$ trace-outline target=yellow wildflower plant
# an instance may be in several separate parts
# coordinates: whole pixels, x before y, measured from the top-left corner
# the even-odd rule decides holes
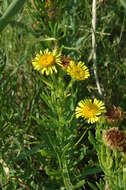
[[[78,107],[77,105],[75,112],[76,114],[76,118],[82,117],[87,120],[87,122],[92,124],[93,123],[94,123],[98,121],[101,114],[106,112],[105,106],[103,102],[99,100],[98,100],[95,98],[94,100],[90,99],[86,99],[82,100],[78,103]]]
[[[89,78],[90,74],[88,69],[86,65],[85,67],[85,63],[81,62],[81,61],[77,63],[75,63],[75,62],[71,60],[68,67],[67,68],[67,72],[73,79],[80,80],[84,80],[88,78]]]
[[[47,75],[54,73],[52,72],[57,72],[56,65],[56,64],[60,64],[61,62],[61,56],[59,52],[58,54],[56,49],[55,49],[51,52],[47,49],[42,52],[41,50],[39,54],[36,54],[35,58],[32,60],[32,64],[35,70],[43,72],[41,73],[43,74],[45,73]]]

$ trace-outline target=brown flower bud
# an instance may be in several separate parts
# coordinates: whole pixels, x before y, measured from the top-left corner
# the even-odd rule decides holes
[[[108,146],[112,149],[119,150],[123,152],[125,152],[126,148],[126,138],[124,133],[117,128],[110,128],[110,129],[105,131],[103,134],[103,138],[107,146]]]
[[[107,121],[112,124],[113,123],[117,122],[122,119],[123,119],[123,115],[121,110],[119,110],[121,109],[117,107],[113,105],[113,106],[109,108],[106,114],[107,116]]]
[[[64,55],[62,55],[61,60],[62,64],[61,62],[63,68],[67,68],[68,67],[70,62],[72,59],[71,58]]]

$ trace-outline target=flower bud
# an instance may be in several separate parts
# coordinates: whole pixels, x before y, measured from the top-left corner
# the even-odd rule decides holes
[[[112,149],[119,150],[123,152],[125,152],[126,146],[126,138],[124,133],[117,128],[113,128],[115,127],[111,128],[108,130],[106,130],[103,134],[103,139],[106,145],[110,147]]]

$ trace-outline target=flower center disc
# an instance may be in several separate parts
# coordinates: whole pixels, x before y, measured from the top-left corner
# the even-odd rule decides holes
[[[55,61],[55,59],[53,55],[42,55],[40,58],[40,62],[42,66],[43,67],[47,67],[53,65]]]
[[[76,77],[80,79],[84,77],[85,73],[81,68],[77,67],[75,68],[73,68],[73,73]]]
[[[89,118],[94,117],[97,113],[98,109],[97,105],[91,104],[87,106],[86,105],[83,109],[83,112],[85,116],[85,117]]]

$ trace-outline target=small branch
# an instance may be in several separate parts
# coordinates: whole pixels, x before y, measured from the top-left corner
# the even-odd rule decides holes
[[[92,5],[92,54],[93,64],[94,74],[95,78],[98,91],[99,94],[102,98],[102,93],[100,85],[98,76],[97,71],[97,67],[96,52],[96,40],[95,36],[96,30],[96,0],[93,0]]]

